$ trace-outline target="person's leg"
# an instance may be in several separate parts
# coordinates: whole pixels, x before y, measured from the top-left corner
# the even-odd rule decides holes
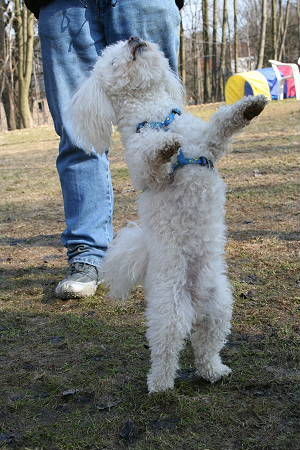
[[[57,133],[61,136],[60,151],[57,163],[63,193],[67,228],[63,234],[63,241],[68,250],[69,263],[87,263],[93,266],[100,266],[108,244],[112,237],[112,216],[113,202],[109,168],[106,155],[89,155],[73,146],[63,128],[63,111],[75,91],[92,68],[105,45],[127,38],[131,35],[138,35],[145,39],[151,40],[159,44],[169,59],[171,67],[176,71],[179,40],[179,28],[180,16],[174,0],[146,0],[142,2],[135,0],[57,0],[42,8],[40,13],[39,28],[42,50],[46,91],[49,104]]]
[[[112,237],[112,212],[113,206],[111,182],[107,155],[88,154],[74,146],[71,142],[63,127],[64,111],[71,97],[92,69],[99,54],[106,44],[102,31],[101,16],[94,0],[88,0],[86,9],[79,0],[56,0],[41,9],[39,21],[39,32],[41,43],[46,92],[49,105],[56,131],[61,137],[57,165],[63,193],[66,222],[67,227],[63,234],[63,241],[68,249],[69,262],[84,262],[97,266],[101,266],[101,260]]]
[[[164,52],[170,63],[171,68],[176,72],[178,67],[179,34],[180,18],[179,10],[174,0],[106,0],[106,7],[104,11],[105,19],[105,36],[108,43],[112,43],[120,40],[127,39],[131,36],[137,36],[143,39],[157,43]]]
[[[92,69],[99,55],[106,44],[103,32],[102,21],[103,17],[100,13],[95,0],[87,0],[87,8],[78,0],[56,0],[41,9],[39,20],[39,32],[41,43],[46,93],[55,128],[60,137],[59,155],[57,159],[57,167],[61,183],[65,209],[66,229],[62,235],[63,241],[68,250],[68,258],[70,263],[77,263],[76,267],[81,270],[85,263],[99,268],[108,245],[112,238],[112,222],[113,200],[111,181],[107,155],[88,154],[73,145],[64,129],[64,111],[71,97]],[[84,295],[90,295],[93,290],[89,289]],[[93,271],[97,279],[99,270]],[[89,266],[88,280],[91,274]],[[77,289],[82,289],[78,284]]]

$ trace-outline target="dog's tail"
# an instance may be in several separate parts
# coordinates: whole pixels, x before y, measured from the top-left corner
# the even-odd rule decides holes
[[[148,254],[145,241],[142,230],[137,224],[133,223],[120,231],[112,242],[106,254],[103,267],[104,275],[104,282],[110,287],[110,296],[118,298],[126,298],[133,287],[139,283],[143,282],[146,270],[148,258]]]

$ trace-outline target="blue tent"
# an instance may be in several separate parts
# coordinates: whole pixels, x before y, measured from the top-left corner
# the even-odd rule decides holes
[[[271,95],[272,96],[272,100],[279,100],[280,98],[280,87],[278,79],[277,80],[276,74],[273,68],[261,68],[263,69],[258,69],[258,70],[266,79],[268,83]],[[251,86],[250,83],[246,83],[245,90],[245,95],[253,95],[253,91]]]

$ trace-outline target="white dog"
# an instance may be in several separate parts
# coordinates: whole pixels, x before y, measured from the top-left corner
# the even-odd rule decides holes
[[[168,62],[156,45],[136,38],[129,38],[107,48],[99,59],[91,75],[74,97],[69,111],[71,126],[69,130],[78,145],[85,149],[103,151],[109,147],[112,123],[118,125],[126,151],[126,158],[134,186],[140,191],[139,200],[140,225],[130,225],[121,231],[111,245],[104,263],[105,278],[110,286],[112,296],[125,297],[136,284],[144,283],[147,305],[148,338],[152,364],[148,379],[149,392],[163,391],[173,387],[180,353],[185,339],[190,336],[195,355],[195,362],[198,375],[213,383],[232,371],[222,363],[219,353],[229,335],[232,310],[231,288],[226,276],[226,264],[224,260],[224,249],[226,229],[224,222],[225,185],[215,166],[216,162],[228,150],[231,136],[250,123],[251,119],[260,114],[267,102],[264,96],[248,97],[232,106],[221,108],[208,123],[183,111],[183,88],[176,75],[170,70]]]

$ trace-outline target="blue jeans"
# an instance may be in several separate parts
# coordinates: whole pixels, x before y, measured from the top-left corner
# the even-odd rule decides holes
[[[62,235],[62,240],[68,251],[69,262],[83,262],[99,266],[109,243],[113,236],[112,218],[113,212],[113,193],[109,166],[108,155],[87,154],[81,149],[74,147],[64,129],[63,124],[64,119],[63,112],[71,97],[88,75],[105,46],[134,35],[158,43],[168,58],[173,69],[177,71],[180,14],[174,0],[55,0],[41,9],[39,19],[39,33],[41,44],[46,94],[56,131],[60,137],[59,155],[57,159],[57,166],[63,194],[66,224],[66,228]]]

